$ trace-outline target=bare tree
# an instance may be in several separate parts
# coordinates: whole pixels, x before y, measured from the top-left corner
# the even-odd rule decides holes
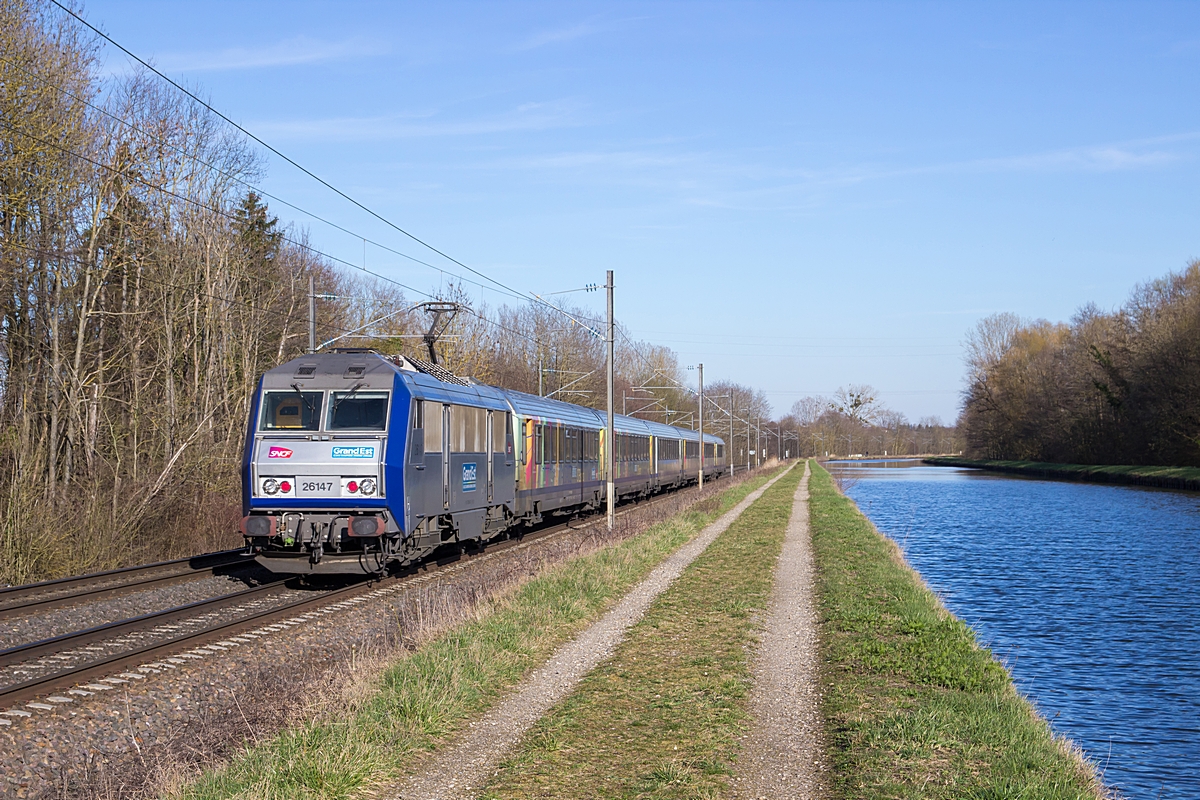
[[[882,409],[878,397],[878,392],[872,387],[868,385],[853,384],[847,387],[840,387],[835,393],[834,398],[829,407],[857,424],[870,424],[876,420]]]

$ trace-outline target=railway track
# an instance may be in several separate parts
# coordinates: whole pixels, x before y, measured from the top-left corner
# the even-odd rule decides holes
[[[146,678],[137,669],[179,668],[207,647],[223,650],[251,642],[235,640],[245,632],[345,602],[357,602],[360,596],[482,556],[551,537],[602,517],[596,515],[531,531],[521,537],[496,542],[479,551],[463,550],[437,557],[380,580],[365,579],[340,588],[306,590],[304,596],[272,601],[272,596],[298,587],[298,579],[283,579],[222,596],[13,647],[0,652],[0,708],[11,709],[0,713],[0,723],[8,721],[3,715],[27,715],[17,706],[59,690],[85,696]],[[119,587],[89,588],[71,597],[94,597],[106,591],[121,591],[132,586],[147,586],[170,577],[143,577]],[[640,502],[641,507],[658,503],[667,496]],[[85,576],[71,580],[86,588],[86,579],[98,576]],[[631,503],[619,512],[620,516],[637,506]],[[131,575],[144,568],[125,570]],[[231,560],[223,566],[239,563]]]
[[[198,579],[254,564],[253,558],[239,549],[168,561],[0,589],[0,619],[39,613],[51,609],[104,599]]]

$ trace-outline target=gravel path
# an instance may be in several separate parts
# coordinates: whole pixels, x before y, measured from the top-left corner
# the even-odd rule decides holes
[[[754,668],[755,684],[749,705],[754,725],[742,741],[743,750],[732,784],[735,798],[817,798],[825,796],[824,777],[827,766],[824,761],[818,675],[818,620],[813,592],[814,565],[808,521],[808,465],[796,492],[785,541],[775,571],[775,583],[768,609],[768,616]]]
[[[556,704],[566,697],[589,672],[609,657],[654,600],[674,582],[690,564],[754,502],[772,485],[789,472],[789,468],[773,478],[672,554],[601,619],[556,652],[544,666],[536,670],[517,686],[512,694],[462,733],[454,743],[425,763],[420,771],[399,786],[379,794],[409,800],[453,800],[473,798],[506,754],[536,722]]]

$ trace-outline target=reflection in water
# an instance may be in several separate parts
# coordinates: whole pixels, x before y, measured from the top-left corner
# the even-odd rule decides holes
[[[916,461],[834,462],[827,465],[867,516],[902,547],[908,559],[952,611],[975,628],[980,639],[1011,669],[1019,689],[1028,695],[1057,730],[1079,743],[1104,773],[1105,782],[1132,798],[1200,798],[1200,494],[1021,478],[974,470],[925,466]]]

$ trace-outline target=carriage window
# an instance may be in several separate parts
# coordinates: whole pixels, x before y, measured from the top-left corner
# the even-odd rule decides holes
[[[412,405],[411,420],[412,431],[409,438],[409,459],[411,464],[422,464],[424,460],[424,400],[414,400]]]
[[[348,430],[374,430],[381,431],[386,430],[389,392],[377,392],[349,391],[349,392],[332,392],[327,431]]]
[[[260,430],[316,431],[319,429],[323,396],[323,392],[303,392],[292,391],[267,392],[264,399],[260,426]]]
[[[440,403],[426,401],[419,404],[423,407],[422,417],[424,432],[424,453],[441,453],[442,449],[443,407]]]
[[[494,454],[511,453],[510,416],[508,412],[492,411],[492,450]]]
[[[460,406],[451,406],[451,452],[466,453],[479,453],[486,452],[486,409]]]

